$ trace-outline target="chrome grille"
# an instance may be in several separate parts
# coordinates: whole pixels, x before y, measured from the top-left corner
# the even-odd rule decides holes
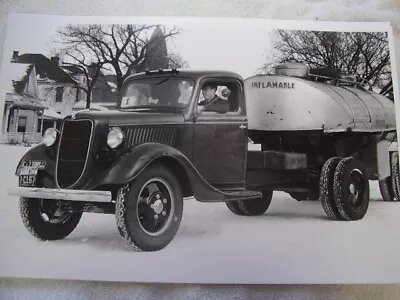
[[[166,126],[160,127],[149,127],[145,126],[143,127],[131,127],[125,128],[125,149],[129,149],[137,145],[147,142],[156,142],[166,144],[172,146],[176,145],[175,144],[178,129],[175,127]]]
[[[57,181],[60,188],[66,188],[73,185],[81,176],[84,170],[89,150],[92,130],[92,122],[88,120],[73,120],[75,121],[66,120],[63,126],[59,147],[57,159]]]

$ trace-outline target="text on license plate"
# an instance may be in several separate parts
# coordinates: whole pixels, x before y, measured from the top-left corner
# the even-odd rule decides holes
[[[44,169],[46,164],[46,162],[44,161],[24,161],[20,169],[19,175],[37,175],[38,170],[40,169]]]
[[[34,175],[22,175],[20,176],[19,177],[19,185],[22,186],[27,186],[32,187],[36,186],[36,176]]]

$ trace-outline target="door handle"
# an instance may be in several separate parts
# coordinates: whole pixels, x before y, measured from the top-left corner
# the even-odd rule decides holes
[[[246,125],[242,124],[238,127],[241,129],[245,129],[248,127]]]

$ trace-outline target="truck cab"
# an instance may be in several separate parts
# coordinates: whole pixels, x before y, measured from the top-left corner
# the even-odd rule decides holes
[[[246,108],[243,80],[238,74],[224,71],[195,71],[155,70],[130,76],[124,82],[119,103],[115,111],[80,111],[62,121],[61,130],[49,129],[44,135],[43,142],[26,153],[17,167],[16,174],[19,178],[19,187],[9,193],[19,196],[22,209],[25,213],[24,223],[36,237],[43,239],[58,239],[68,236],[78,223],[83,212],[114,213],[122,237],[135,249],[150,250],[160,250],[171,241],[179,226],[182,215],[183,199],[194,197],[197,201],[208,202],[253,199],[259,198],[261,193],[246,190],[246,166],[248,142]]]

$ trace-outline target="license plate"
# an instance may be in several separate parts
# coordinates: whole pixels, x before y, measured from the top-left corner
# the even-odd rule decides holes
[[[32,187],[36,186],[36,175],[37,177],[38,170],[44,169],[46,165],[46,161],[24,161],[19,171],[19,185],[21,186],[28,187]]]
[[[19,178],[19,186],[24,187],[35,187],[36,185],[36,176],[34,175],[20,175]]]

